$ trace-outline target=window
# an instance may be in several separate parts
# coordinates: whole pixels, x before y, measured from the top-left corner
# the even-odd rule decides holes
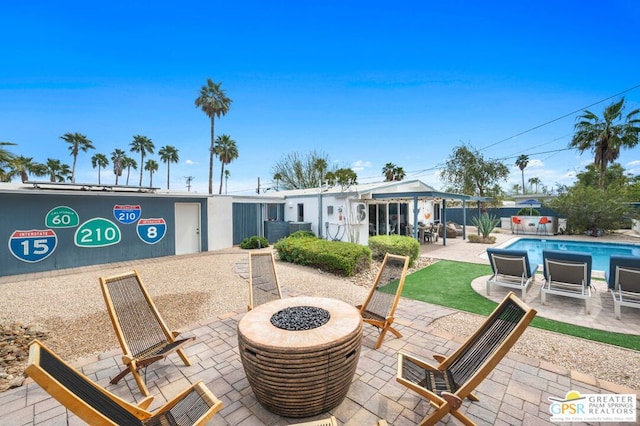
[[[304,220],[304,204],[300,203],[298,204],[297,205],[297,221],[299,222],[303,222]]]

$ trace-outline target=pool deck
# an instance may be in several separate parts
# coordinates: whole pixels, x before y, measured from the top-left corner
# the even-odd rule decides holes
[[[379,351],[373,349],[378,333],[373,327],[365,325],[363,343],[356,374],[346,399],[330,412],[306,419],[295,419],[280,417],[269,412],[258,403],[247,381],[238,352],[237,327],[246,310],[231,312],[191,325],[185,332],[197,337],[196,342],[185,349],[194,365],[186,368],[175,355],[148,368],[146,381],[155,399],[150,408],[156,409],[190,383],[201,379],[223,402],[225,407],[208,423],[212,425],[288,425],[334,415],[342,425],[375,425],[379,419],[385,419],[389,425],[414,425],[431,409],[426,401],[395,381],[397,353],[401,350],[429,359],[432,353],[450,354],[462,341],[459,337],[433,329],[430,325],[434,320],[456,313],[453,309],[402,298],[396,313],[396,326],[404,337],[398,339],[389,333]],[[568,370],[548,362],[510,353],[477,389],[478,402],[464,401],[462,410],[480,424],[515,425],[550,425],[550,397],[562,398],[570,391],[591,394],[614,393],[639,395],[638,391],[600,380],[583,373]],[[0,394],[0,425],[78,425],[83,423],[34,383],[27,379],[25,385]],[[116,385],[109,384],[109,379],[119,371],[121,351],[115,350],[72,363],[92,379],[128,401],[139,401],[143,398],[130,376]],[[447,247],[440,243],[421,246],[422,256],[487,264],[486,245],[465,243],[461,238],[447,240]],[[563,309],[556,311],[551,303],[547,306],[535,306],[537,298],[532,293],[526,303],[538,308],[541,316],[564,318],[569,322],[584,324],[585,316],[569,312],[566,307],[567,298],[561,298]],[[626,327],[631,322],[640,328],[640,309],[623,309],[624,322],[618,321],[616,328]],[[603,321],[614,313],[603,306],[596,321]],[[498,245],[514,237],[510,234],[498,234]],[[447,416],[441,424],[460,424]],[[497,291],[492,292],[492,298],[499,299],[504,295]],[[285,297],[298,295],[284,288]],[[484,283],[480,280],[479,290],[481,295],[484,291]],[[608,294],[598,292],[604,303]],[[636,410],[636,419],[640,413],[640,404]],[[577,300],[576,309],[584,308]]]

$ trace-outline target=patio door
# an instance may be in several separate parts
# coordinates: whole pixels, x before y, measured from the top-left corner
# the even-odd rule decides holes
[[[200,203],[175,203],[175,255],[194,253],[198,253],[201,249],[201,241],[200,232],[201,226]]]

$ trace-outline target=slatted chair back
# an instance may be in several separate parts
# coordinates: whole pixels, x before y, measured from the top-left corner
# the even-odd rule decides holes
[[[626,267],[620,267],[620,266],[616,268],[616,282],[622,291],[626,293],[637,293],[637,296],[640,296],[640,269],[636,268]]]
[[[100,278],[101,288],[110,318],[123,352],[123,363],[128,367],[110,381],[115,384],[130,372],[136,381],[140,390],[145,396],[149,395],[149,390],[137,370],[165,358],[175,351],[187,366],[192,365],[181,347],[196,338],[192,337],[177,339],[179,332],[170,330],[160,315],[154,303],[144,285],[138,272],[134,270],[127,273],[113,276]]]
[[[263,251],[261,252],[250,252],[249,257],[249,286],[250,298],[248,309],[250,310],[257,306],[273,300],[281,299],[282,295],[275,266],[275,261],[273,251]]]
[[[143,425],[147,426],[164,425],[203,425],[222,408],[222,402],[211,393],[201,381],[197,382],[181,392],[153,413],[146,410],[154,397],[145,398],[137,405],[129,403],[96,384],[72,367],[39,341],[35,340],[31,344],[29,350],[29,364],[24,372],[60,403],[89,425]]]
[[[417,357],[401,352],[398,361],[397,381],[427,398],[436,410],[428,414],[420,424],[425,425],[433,425],[449,413],[465,424],[475,424],[472,420],[458,410],[462,405],[462,401],[467,398],[478,402],[478,399],[472,392],[496,367],[524,332],[537,313],[510,292],[476,331],[455,351],[449,357],[434,354],[434,358],[441,363],[436,367]]]
[[[369,292],[364,304],[358,306],[364,321],[379,328],[381,333],[375,348],[377,349],[381,344],[385,333],[389,330],[398,337],[403,336],[391,326],[394,320],[394,314],[401,296],[409,264],[409,257],[396,255],[387,253],[384,258],[382,264],[375,281]]]

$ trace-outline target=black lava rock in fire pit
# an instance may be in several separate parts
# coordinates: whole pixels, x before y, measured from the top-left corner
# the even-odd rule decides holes
[[[321,326],[327,323],[330,319],[330,315],[328,311],[319,307],[307,306],[295,306],[286,308],[275,313],[270,320],[272,325],[281,329],[292,331],[310,330]]]

